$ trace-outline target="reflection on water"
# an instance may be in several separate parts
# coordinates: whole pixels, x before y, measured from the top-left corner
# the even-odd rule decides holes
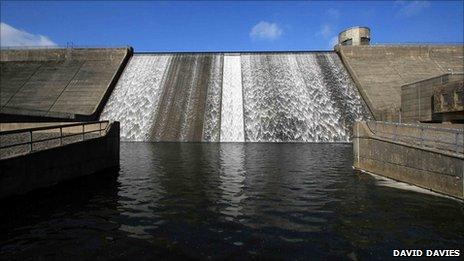
[[[38,255],[59,258],[119,258],[130,257],[149,258],[154,256],[169,257],[218,258],[279,258],[290,259],[310,257],[325,258],[389,258],[393,249],[460,249],[464,240],[464,208],[462,203],[446,198],[383,186],[369,175],[352,170],[352,148],[350,144],[332,144],[180,143],[121,143],[121,171],[97,177],[89,177],[60,187],[3,202],[0,217],[0,257],[32,258]]]
[[[247,196],[244,192],[245,170],[244,168],[245,156],[244,146],[240,144],[230,143],[228,144],[224,144],[220,149],[220,164],[219,168],[220,172],[220,183],[219,187],[222,192],[222,195],[219,201],[220,208],[220,212],[228,221],[232,221],[242,215],[242,206],[241,202],[247,198]]]

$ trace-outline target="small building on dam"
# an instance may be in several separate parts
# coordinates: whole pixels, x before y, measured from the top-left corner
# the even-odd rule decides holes
[[[464,174],[464,91],[463,87],[464,45],[433,45],[373,44],[369,27],[352,27],[340,33],[334,51],[218,52],[138,52],[131,47],[111,48],[1,49],[0,54],[1,124],[0,197],[45,186],[71,178],[92,173],[119,165],[119,141],[188,142],[353,142],[354,166],[363,170],[415,185],[457,198],[463,198]],[[23,169],[24,163],[39,164],[40,157],[65,157],[70,149],[76,160],[86,154],[89,160],[85,163],[59,160],[41,168]],[[41,176],[53,169],[55,173],[53,178],[38,184],[27,180],[29,175]],[[86,152],[85,146],[90,146],[99,152],[92,156]],[[57,169],[67,169],[67,175],[61,175]],[[74,169],[68,165],[85,164]]]

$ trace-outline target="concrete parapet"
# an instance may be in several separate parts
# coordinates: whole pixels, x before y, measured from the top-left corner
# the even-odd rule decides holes
[[[23,61],[27,62],[54,61],[71,60],[80,61],[94,61],[112,59],[120,59],[121,55],[123,55],[132,48],[129,47],[125,48],[58,48],[36,49],[2,49],[0,52],[0,61],[5,62],[16,62]]]
[[[352,77],[358,88],[361,95],[373,113],[376,120],[386,120],[399,121],[399,109],[401,106],[401,86],[448,73],[462,73],[464,70],[464,45],[381,45],[347,46],[337,45],[336,50]]]
[[[46,187],[81,176],[93,174],[107,169],[119,167],[119,122],[113,122],[108,127],[104,136],[87,139],[79,142],[75,142],[65,145],[36,151],[19,156],[0,159],[0,198],[4,198],[16,194],[22,194],[38,188]]]
[[[390,124],[382,122],[357,122],[354,127],[353,147],[354,151],[354,167],[369,172],[428,189],[457,198],[464,199],[463,185],[464,187],[464,129],[461,124],[454,129],[449,126],[445,128],[432,127],[425,125]]]
[[[0,50],[0,62],[1,74],[0,88],[2,92],[0,101],[2,121],[10,121],[16,119],[23,120],[29,116],[31,120],[43,118],[54,119],[65,119],[70,121],[91,120],[97,119],[101,111],[133,51],[132,48],[82,49],[42,49]]]

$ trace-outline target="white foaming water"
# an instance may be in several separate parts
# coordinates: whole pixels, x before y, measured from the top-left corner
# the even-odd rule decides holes
[[[367,116],[362,103],[362,100],[354,84],[343,65],[335,52],[330,54],[326,54],[327,59],[329,62],[330,67],[338,82],[337,87],[341,87],[340,89],[342,93],[346,98],[344,101],[351,110],[355,117],[354,121],[365,120]]]
[[[244,135],[243,108],[242,86],[241,65],[241,57],[238,55],[224,55],[223,76],[222,100],[221,121],[221,129],[220,142],[245,142]]]
[[[195,110],[193,109],[194,105],[197,101],[195,96],[196,92],[195,87],[199,77],[200,79],[199,70],[200,63],[199,60],[200,56],[193,56],[194,61],[190,69],[191,69],[192,77],[190,81],[186,83],[183,87],[187,90],[187,98],[185,104],[185,108],[186,108],[183,112],[183,120],[181,124],[181,130],[180,141],[185,142],[189,141],[188,138],[188,134],[190,130],[189,126],[194,125]],[[176,101],[181,102],[182,100],[181,98]]]
[[[354,83],[351,79],[347,71],[344,67],[340,59],[336,53],[327,53],[323,55],[327,62],[328,68],[331,72],[325,78],[329,77],[331,80],[328,84],[333,85],[328,87],[336,88],[336,93],[333,98],[342,109],[343,124],[345,128],[345,132],[351,136],[352,132],[353,124],[356,121],[369,120],[371,117],[367,107],[363,102],[361,97]],[[336,97],[338,93],[338,97]]]
[[[131,59],[119,80],[99,119],[102,120],[109,120],[120,121],[121,125],[121,140],[144,141],[149,139],[150,132],[156,112],[157,107],[162,90],[161,89],[163,76],[169,64],[171,55],[143,55],[135,54]]]
[[[250,54],[242,55],[242,63],[244,91],[244,105],[245,129],[247,141],[258,142],[315,142],[338,141],[348,141],[350,135],[345,130],[344,123],[341,117],[341,113],[323,80],[323,75],[314,53],[290,53],[286,54]]]
[[[220,124],[221,106],[222,88],[223,58],[221,54],[214,56],[212,64],[210,81],[208,83],[208,87],[207,94],[204,117],[203,130],[203,141],[217,142],[221,140],[219,140],[221,127]]]

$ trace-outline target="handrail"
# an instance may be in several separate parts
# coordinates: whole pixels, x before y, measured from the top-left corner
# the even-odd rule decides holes
[[[83,122],[66,124],[58,125],[47,126],[30,128],[20,129],[4,131],[0,131],[0,135],[14,134],[17,133],[32,131],[37,131],[51,129],[56,129],[62,127],[60,128],[73,127],[83,125],[88,125],[100,123],[105,123],[103,122],[109,123],[108,119],[104,121],[95,121]]]
[[[375,135],[381,137],[385,137],[385,135],[385,134],[392,137],[387,137],[385,138],[393,138],[393,141],[401,141],[406,142],[404,138],[418,144],[422,146],[438,149],[452,151],[462,154],[464,153],[464,130],[459,129],[445,128],[440,128],[432,126],[428,126],[413,124],[409,124],[390,122],[386,122],[372,121],[366,123],[367,128]],[[424,131],[432,131],[438,133],[446,133],[450,135],[450,139],[454,135],[454,142],[448,142],[437,138],[435,139],[424,137]],[[408,135],[402,134],[398,134],[398,127],[403,128],[414,128],[420,130],[420,136]],[[386,125],[395,126],[394,132],[382,131],[378,131],[377,126],[378,124],[382,125]],[[429,142],[436,144],[438,144],[434,146],[430,146]],[[369,126],[373,124],[375,125],[374,130],[371,126]],[[462,140],[462,143],[458,142]],[[436,146],[441,145],[443,146]]]
[[[450,72],[446,73],[432,77],[418,81],[410,83],[405,84],[400,87],[404,88],[403,87],[407,88],[408,87],[419,83],[423,83],[429,81],[441,78],[457,75],[464,75],[464,72]]]
[[[25,153],[31,153],[34,151],[33,144],[54,140],[60,140],[59,146],[63,146],[63,139],[76,136],[82,136],[82,141],[86,140],[85,135],[90,133],[94,133],[98,132],[100,136],[108,131],[108,127],[110,126],[109,121],[105,120],[106,121],[95,121],[80,123],[67,124],[48,126],[31,128],[21,129],[6,131],[0,131],[0,136],[13,135],[11,134],[28,133],[29,135],[29,140],[24,142],[18,142],[6,145],[0,145],[0,149],[4,149],[26,145],[29,145],[29,150]],[[34,140],[33,137],[34,132],[48,130],[56,130],[59,129],[59,136],[48,138]],[[63,129],[78,126],[82,126],[82,131],[75,133],[63,134]],[[86,131],[84,126],[95,125],[98,124],[98,129]],[[103,129],[102,127],[103,123],[105,125]]]
[[[370,121],[366,123],[370,123],[380,124],[391,125],[395,125],[407,127],[423,128],[426,129],[435,130],[441,132],[454,132],[452,133],[459,132],[464,132],[464,130],[449,128],[443,128],[427,125],[423,125],[411,123],[402,123],[390,122],[374,121]]]

